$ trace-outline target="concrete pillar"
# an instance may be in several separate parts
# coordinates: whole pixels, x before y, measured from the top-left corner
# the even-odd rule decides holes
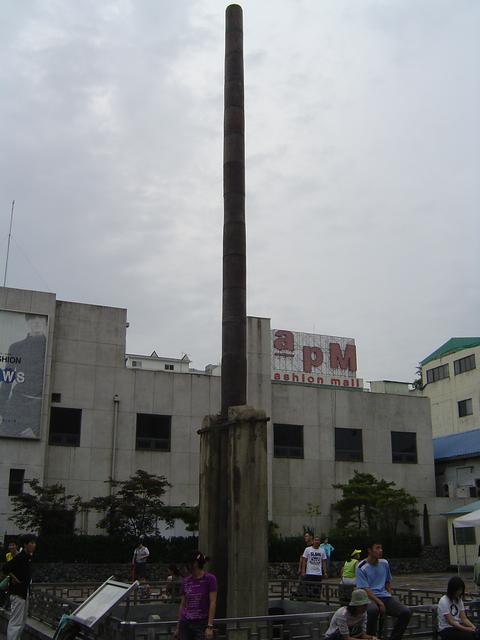
[[[227,617],[265,615],[268,611],[268,539],[267,504],[268,498],[267,475],[267,419],[265,413],[244,405],[229,408],[227,422],[214,415],[205,418],[200,434],[200,548],[210,559],[210,569],[217,577],[219,587],[217,617]]]

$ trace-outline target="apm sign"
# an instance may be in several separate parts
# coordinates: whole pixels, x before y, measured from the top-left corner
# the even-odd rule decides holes
[[[296,332],[273,329],[272,334],[272,380],[320,385],[329,385],[349,387],[363,387],[363,381],[356,377],[357,365],[355,339]]]

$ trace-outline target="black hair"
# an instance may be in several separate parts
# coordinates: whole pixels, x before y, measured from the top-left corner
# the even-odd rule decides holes
[[[204,556],[204,554],[199,551],[195,551],[189,558],[187,564],[192,566],[194,562],[197,562],[199,568],[203,570],[205,563],[209,561],[209,558]]]
[[[172,564],[168,566],[168,568],[172,575],[176,577],[180,576],[180,572],[178,568],[175,564]]]
[[[458,576],[453,576],[449,581],[447,587],[447,595],[450,600],[455,600],[455,595],[457,591],[461,591],[460,596],[460,600],[464,596],[465,590],[465,584],[463,580]]]
[[[357,614],[357,609],[366,605],[346,605],[346,608],[349,614],[353,616]]]
[[[37,537],[35,534],[29,533],[22,536],[21,541],[23,547],[32,542],[36,542],[37,541]]]
[[[379,538],[372,538],[367,542],[366,547],[367,553],[369,549],[374,549],[372,548],[376,545],[380,545],[381,547],[382,543],[377,539]]]

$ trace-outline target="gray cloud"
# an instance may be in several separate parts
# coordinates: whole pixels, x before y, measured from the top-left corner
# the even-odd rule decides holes
[[[273,326],[356,337],[361,373],[366,378],[413,378],[416,363],[451,335],[478,335],[479,208],[480,130],[479,46],[480,6],[470,0],[317,1],[244,1],[246,67],[249,314],[271,316]],[[0,184],[3,197],[3,237],[8,233],[9,201],[17,200],[9,285],[54,290],[60,298],[129,307],[128,349],[135,352],[189,353],[197,366],[219,359],[220,345],[222,187],[221,183],[224,2],[217,0],[190,1],[22,2],[7,1],[0,29],[2,48],[0,119]]]

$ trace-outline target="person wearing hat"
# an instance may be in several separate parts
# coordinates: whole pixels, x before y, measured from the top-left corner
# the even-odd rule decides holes
[[[341,572],[341,578],[339,588],[339,598],[341,604],[345,605],[349,602],[352,593],[355,588],[356,582],[355,571],[361,556],[361,550],[354,549],[349,560],[346,561],[343,566]]]
[[[362,551],[355,548],[351,554],[350,559],[345,562],[341,573],[341,583],[349,585],[356,585],[356,580],[355,571],[360,559]]]
[[[369,597],[363,589],[356,589],[352,592],[350,601],[348,605],[341,607],[334,613],[328,629],[325,634],[326,640],[351,640],[352,638],[367,639],[373,640],[375,637],[366,633],[367,618],[367,609],[369,602]]]
[[[213,636],[213,622],[215,614],[217,595],[217,581],[214,575],[205,571],[204,566],[207,560],[203,554],[197,551],[190,557],[188,564],[190,575],[183,579],[181,590],[181,598],[178,623],[173,637],[180,640],[210,640]]]

